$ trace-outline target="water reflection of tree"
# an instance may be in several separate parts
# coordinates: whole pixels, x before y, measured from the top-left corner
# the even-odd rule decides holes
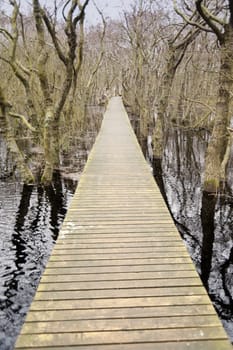
[[[170,208],[177,226],[185,240],[193,259],[196,263],[202,279],[221,318],[227,320],[227,329],[233,340],[233,243],[232,239],[233,227],[233,205],[232,188],[225,190],[225,195],[221,194],[217,196],[208,196],[206,193],[202,194],[202,175],[204,163],[205,141],[205,135],[199,135],[183,130],[170,131],[167,137],[167,145],[164,155],[162,167],[163,171],[163,180],[167,198]],[[230,180],[228,185],[232,187]]]
[[[203,168],[203,164],[205,145],[201,137],[188,130],[181,130],[177,129],[169,132],[167,136],[167,145],[165,150],[162,164],[164,185],[168,199],[168,202],[175,220],[182,235],[187,243],[190,252],[199,270],[200,265],[200,249],[202,241],[202,232],[200,216],[201,206],[201,169]]]
[[[18,322],[19,317],[15,318],[15,314],[19,315],[23,313],[22,308],[23,306],[21,302],[19,282],[21,277],[23,274],[23,266],[25,266],[27,260],[26,245],[25,239],[22,234],[27,214],[30,207],[30,201],[33,190],[33,187],[31,186],[24,185],[22,190],[21,197],[17,213],[16,214],[14,229],[12,236],[12,249],[14,252],[14,260],[9,262],[11,266],[10,268],[3,277],[4,283],[4,293],[6,298],[2,304],[1,302],[1,308],[3,312],[3,320],[1,320],[1,324],[3,331],[5,334],[5,340],[6,344],[1,345],[4,349],[12,346],[13,339],[11,337],[13,330],[19,328],[20,326]]]
[[[55,179],[54,184],[49,186],[45,187],[45,192],[50,203],[50,227],[53,234],[53,237],[54,241],[56,240],[59,232],[60,222],[61,224],[61,219],[65,216],[66,212],[66,204],[67,200],[64,195],[63,183],[62,182],[61,177],[59,173],[55,174]]]
[[[209,292],[209,287],[208,282],[210,274],[211,268],[213,250],[214,238],[215,240],[214,233],[214,219],[216,200],[216,196],[212,196],[205,192],[204,191],[202,199],[201,217],[203,232],[203,236],[201,252],[201,276],[203,284],[205,285],[208,292]]]
[[[233,243],[232,239],[233,225],[233,210],[231,201],[229,201],[228,195],[218,195],[215,210],[215,228],[214,232],[215,238],[213,245],[213,251],[211,269],[208,283],[210,292],[213,295],[215,304],[221,317],[227,319],[233,318],[233,281],[232,277],[233,269]],[[233,337],[233,323],[231,326],[231,333]]]
[[[233,307],[232,288],[232,277],[233,269],[232,271],[233,263],[233,246],[230,251],[229,259],[225,261],[225,263],[221,266],[220,273],[222,276],[223,288],[225,292],[226,296],[229,300],[229,306],[228,308],[230,312],[230,315],[228,312],[228,317],[230,316],[232,319],[233,315]]]
[[[15,296],[18,290],[18,276],[20,275],[22,268],[26,261],[25,246],[25,242],[21,234],[25,221],[26,216],[28,212],[28,209],[30,205],[30,198],[34,187],[25,185],[23,187],[22,194],[17,213],[16,214],[16,218],[15,222],[14,231],[12,235],[12,245],[14,248],[15,258],[10,270],[10,274],[11,278],[5,284],[5,294],[6,298],[4,308],[11,306],[14,302],[12,300],[12,296]]]
[[[14,253],[14,256],[10,262],[11,266],[3,277],[4,281],[4,293],[5,297],[1,305],[1,309],[3,312],[3,319],[0,320],[0,327],[4,333],[5,344],[1,343],[0,348],[12,348],[14,340],[21,327],[25,315],[34,295],[38,282],[58,233],[59,227],[66,212],[67,199],[70,195],[70,188],[67,190],[60,176],[57,174],[55,183],[47,188],[41,187],[23,185],[20,201],[16,215],[12,236],[11,249]]]

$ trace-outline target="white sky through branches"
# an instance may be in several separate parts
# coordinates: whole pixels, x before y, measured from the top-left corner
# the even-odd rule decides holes
[[[135,3],[135,0],[95,0],[95,2],[98,7],[103,13],[105,17],[108,17],[112,19],[119,19],[121,14],[123,10],[125,10],[129,9],[131,4]],[[100,17],[95,8],[93,4],[92,0],[90,0],[90,2],[87,9],[87,20],[88,24],[95,24],[101,21]]]
[[[123,10],[127,10],[131,7],[129,6],[137,1],[134,0],[94,0],[99,9],[103,12],[104,17],[114,19],[119,19],[121,14]],[[93,3],[93,0],[90,1],[87,7],[86,14],[86,20],[88,25],[94,25],[101,22],[101,18],[96,9]],[[21,0],[20,3],[22,12],[27,13],[31,12],[31,8],[32,0]],[[6,13],[10,14],[12,8],[9,4],[9,0],[0,0],[0,9],[6,10]],[[40,0],[41,4],[49,8],[53,9],[54,0]],[[63,4],[66,2],[61,0],[58,4]]]

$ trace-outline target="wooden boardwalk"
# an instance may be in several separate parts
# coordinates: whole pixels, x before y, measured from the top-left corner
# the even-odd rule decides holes
[[[51,257],[40,283],[35,297],[16,345],[16,349],[71,350],[184,350],[222,350],[233,349],[196,272],[184,245],[176,229],[135,137],[120,98],[116,97],[110,100],[98,138],[90,155]]]

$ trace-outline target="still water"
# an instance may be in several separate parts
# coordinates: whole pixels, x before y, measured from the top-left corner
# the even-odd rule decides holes
[[[233,342],[233,189],[232,176],[233,164],[231,160],[228,169],[228,182],[226,188],[219,193],[211,195],[203,192],[202,190],[204,163],[204,156],[207,144],[208,136],[204,131],[196,133],[192,131],[176,129],[169,132],[167,136],[166,146],[160,170],[160,176],[155,176],[160,183],[160,188],[164,194],[173,217],[178,229],[182,236],[204,284],[207,290],[228,334]],[[159,169],[159,165],[155,166],[155,174]]]
[[[0,350],[10,350],[14,348],[14,343],[22,325],[24,317],[33,298],[39,279],[47,261],[58,234],[59,228],[65,215],[67,206],[71,198],[77,183],[70,180],[63,181],[58,174],[54,185],[46,188],[34,186],[27,186],[7,181],[0,181]]]

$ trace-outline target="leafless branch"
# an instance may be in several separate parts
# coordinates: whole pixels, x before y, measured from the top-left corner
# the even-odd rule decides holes
[[[11,112],[9,112],[9,116],[16,118],[21,120],[24,125],[29,129],[34,132],[36,132],[36,130],[28,121],[23,115],[17,113]]]
[[[202,18],[204,19],[207,24],[212,30],[216,35],[220,43],[224,42],[223,41],[223,35],[220,30],[215,23],[212,18],[213,17],[208,10],[203,4],[203,0],[196,0],[196,6],[197,10]]]

